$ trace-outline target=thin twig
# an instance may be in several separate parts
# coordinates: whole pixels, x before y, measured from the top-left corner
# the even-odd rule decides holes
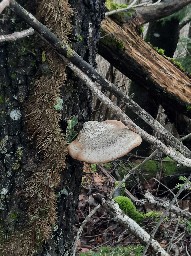
[[[189,23],[191,22],[191,17],[189,17],[185,19],[179,24],[179,30],[180,30]]]
[[[91,218],[97,211],[101,206],[99,203],[89,214],[82,223],[79,229],[78,230],[74,243],[73,248],[73,256],[76,256],[76,253],[78,242],[80,238],[83,231],[84,227],[87,223],[88,222],[89,222]]]
[[[162,1],[160,0],[159,0],[156,2],[151,4],[147,3],[144,3],[135,5],[137,1],[138,0],[135,0],[127,7],[115,10],[110,11],[105,13],[105,16],[110,16],[117,13],[124,12],[128,11],[128,10],[133,8],[134,9],[138,7],[145,7],[157,5]]]
[[[174,192],[160,181],[154,177],[153,179],[165,188],[171,193],[172,193],[173,196],[175,196]]]
[[[169,212],[172,212],[179,216],[183,216],[190,219],[191,217],[191,213],[187,211],[181,209],[173,204],[173,206],[171,203],[171,207],[170,204],[167,200],[163,201],[162,199],[154,198],[154,197],[151,193],[147,191],[144,196],[148,201],[150,204],[158,206],[169,210]],[[176,196],[175,194],[174,199]],[[169,209],[169,205],[170,207]]]
[[[10,0],[2,0],[0,4],[0,13],[2,13],[5,8],[10,5]]]
[[[135,167],[130,170],[118,184],[111,193],[111,196],[113,196],[113,195],[117,189],[121,188],[121,187],[131,175],[135,173],[135,171],[136,171],[142,167],[145,163],[151,159],[152,159],[153,156],[157,154],[158,150],[155,150],[150,156],[146,158],[139,164]]]
[[[100,170],[108,177],[109,177],[112,182],[115,183],[116,181],[116,180],[106,169],[105,171],[105,167],[104,169],[101,165],[98,165]],[[134,202],[141,202],[137,199],[139,198],[137,198],[132,194],[131,193],[131,192],[126,189],[124,190],[126,191],[124,191],[130,199]],[[114,193],[113,191],[112,194]]]
[[[180,240],[181,242],[184,236],[185,236],[185,232],[183,232],[176,237],[176,241],[174,241],[174,245],[180,242]]]
[[[191,256],[189,252],[188,253],[188,248],[186,244],[186,248],[185,246],[187,256]]]
[[[176,225],[175,229],[171,238],[169,244],[167,248],[167,249],[168,254],[173,246],[173,241],[176,234],[181,220],[180,215],[178,218],[178,221]]]
[[[0,35],[0,42],[11,41],[17,41],[15,40],[20,39],[34,34],[34,30],[33,28],[29,28],[29,29],[24,30],[20,32],[15,32],[11,34],[5,35]]]
[[[191,139],[191,133],[190,133],[185,136],[181,138],[181,141],[188,140],[186,139]]]
[[[189,181],[191,177],[191,174],[188,179],[184,184],[179,190],[176,195],[171,201],[169,204],[168,208],[164,211],[160,218],[160,219],[157,224],[151,235],[150,240],[147,244],[147,246],[145,248],[142,256],[145,256],[150,245],[150,242],[154,237],[158,229],[164,220],[167,216],[170,210],[176,201],[179,196],[186,188],[190,181]]]

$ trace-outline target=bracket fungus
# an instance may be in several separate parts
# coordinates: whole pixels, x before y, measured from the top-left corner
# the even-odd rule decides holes
[[[106,163],[121,157],[125,155],[129,152],[134,148],[140,145],[142,141],[141,137],[136,133],[128,129],[121,121],[111,120],[105,120],[107,121],[99,122],[95,121],[91,121],[84,123],[83,128],[80,132],[78,136],[74,141],[69,144],[68,149],[69,155],[73,158],[83,162],[92,163]]]

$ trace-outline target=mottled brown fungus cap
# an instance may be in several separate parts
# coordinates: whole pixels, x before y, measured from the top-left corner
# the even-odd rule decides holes
[[[121,121],[112,120],[108,120],[103,122],[91,121],[84,123],[83,128],[80,132],[78,136],[73,142],[69,144],[68,149],[70,156],[75,159],[89,163],[106,163],[121,157],[125,155],[133,149],[141,144],[142,140],[140,136],[127,128]]]

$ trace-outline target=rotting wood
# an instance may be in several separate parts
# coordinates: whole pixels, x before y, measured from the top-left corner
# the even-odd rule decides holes
[[[148,44],[139,36],[135,29],[135,26],[131,23],[125,25],[124,29],[122,28],[109,18],[107,18],[102,23],[102,29],[103,35],[99,47],[99,53],[124,74],[134,81],[143,84],[150,90],[157,94],[157,99],[162,103],[168,102],[172,107],[176,106],[177,110],[182,111],[182,113],[190,117],[191,117],[190,105],[191,103],[191,79],[166,58],[160,55]]]

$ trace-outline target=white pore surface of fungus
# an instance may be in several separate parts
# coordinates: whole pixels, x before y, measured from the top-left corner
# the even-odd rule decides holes
[[[125,155],[133,149],[141,144],[142,140],[140,136],[127,128],[121,121],[112,120],[108,120],[103,122],[91,121],[84,123],[83,129],[80,132],[77,138],[73,142],[69,144],[68,149],[70,156],[75,159],[89,163],[105,163],[116,159]]]

